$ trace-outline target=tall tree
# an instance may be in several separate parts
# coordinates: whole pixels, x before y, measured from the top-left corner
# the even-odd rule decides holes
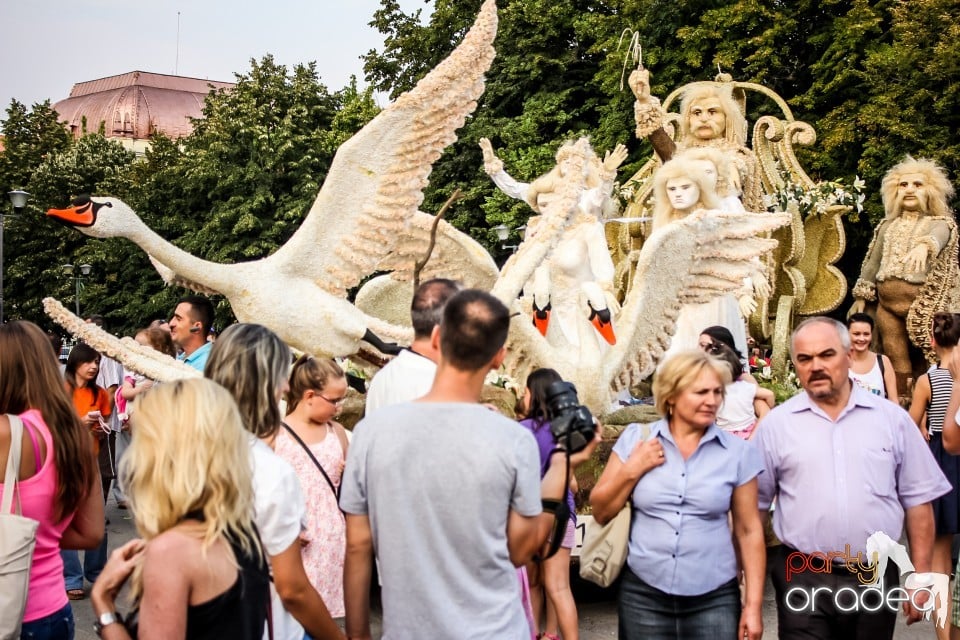
[[[111,314],[115,304],[109,297],[128,283],[120,279],[118,266],[127,250],[119,240],[100,241],[89,240],[74,230],[63,227],[42,215],[47,208],[65,206],[75,196],[86,193],[124,197],[130,190],[129,173],[135,155],[116,142],[107,140],[101,133],[85,135],[62,150],[51,154],[32,169],[27,189],[33,197],[23,217],[10,224],[5,247],[5,269],[9,317],[28,319],[41,324],[47,324],[41,305],[42,298],[51,294],[73,306],[77,293],[76,281],[65,274],[61,266],[66,263],[77,265],[88,263],[94,266],[95,272],[81,282],[81,311]]]
[[[26,106],[16,100],[12,100],[6,111],[6,118],[2,124],[3,142],[3,151],[0,155],[0,187],[6,191],[26,188],[31,182],[32,174],[43,161],[52,155],[69,147],[71,143],[70,135],[58,120],[57,113],[52,109],[49,100],[34,105],[28,110]]]

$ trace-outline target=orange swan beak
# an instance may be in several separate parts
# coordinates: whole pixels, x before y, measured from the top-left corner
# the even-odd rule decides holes
[[[609,309],[605,309],[598,311],[593,308],[588,302],[591,311],[589,319],[594,327],[606,341],[610,345],[616,345],[616,337],[612,326],[611,315]]]
[[[65,209],[49,209],[46,215],[58,220],[71,226],[88,227],[93,225],[96,220],[94,209],[94,203],[88,200],[84,203],[79,205],[73,205]]]
[[[552,306],[550,302],[547,303],[543,309],[540,309],[534,300],[533,305],[533,313],[532,317],[534,325],[541,335],[546,336],[546,334],[549,323]]]

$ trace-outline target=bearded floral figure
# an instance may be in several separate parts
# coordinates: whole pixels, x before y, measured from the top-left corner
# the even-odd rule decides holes
[[[932,317],[935,312],[956,310],[959,283],[957,226],[947,201],[955,193],[944,170],[932,160],[907,157],[887,173],[882,182],[882,195],[886,217],[877,227],[863,263],[860,276],[852,292],[855,300],[849,313],[864,311],[867,303],[877,303],[876,318],[884,352],[890,359],[896,372],[898,389],[907,389],[907,379],[919,375],[926,367],[924,356],[932,354],[929,336]]]
[[[660,160],[667,163],[679,152],[698,147],[711,147],[721,150],[734,166],[732,191],[741,198],[747,211],[764,211],[761,180],[759,175],[756,156],[746,145],[747,133],[747,122],[733,95],[729,82],[699,82],[691,84],[683,96],[680,107],[681,138],[676,143],[662,125],[664,116],[660,100],[650,94],[649,70],[636,68],[629,76],[629,84],[636,98],[635,106],[636,134],[638,138],[648,138]]]

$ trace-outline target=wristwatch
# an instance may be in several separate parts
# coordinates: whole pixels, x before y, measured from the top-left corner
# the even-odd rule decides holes
[[[122,623],[122,617],[116,612],[103,612],[93,624],[94,630],[98,637],[102,637],[102,632],[105,627],[115,623]]]

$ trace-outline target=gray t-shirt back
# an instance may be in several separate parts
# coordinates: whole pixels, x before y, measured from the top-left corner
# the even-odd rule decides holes
[[[340,507],[349,514],[368,514],[382,583],[383,640],[434,638],[519,639],[529,637],[529,629],[522,607],[516,568],[510,562],[506,538],[508,512],[511,508],[526,517],[541,513],[539,456],[535,440],[522,426],[479,405],[456,403],[403,403],[378,411],[361,421],[354,430],[342,483]]]

